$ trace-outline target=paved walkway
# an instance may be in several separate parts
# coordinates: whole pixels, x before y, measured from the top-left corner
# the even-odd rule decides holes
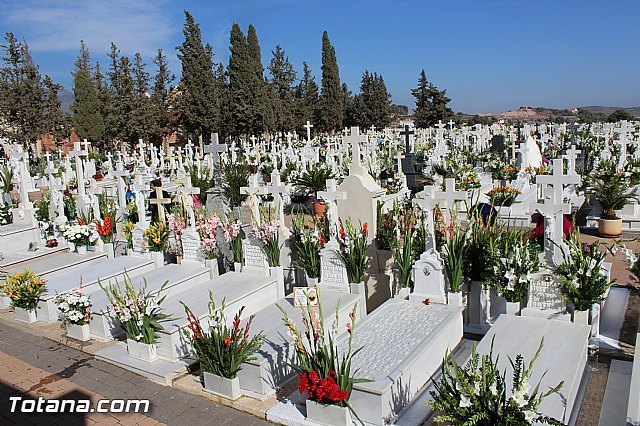
[[[249,426],[268,425],[266,421],[200,397],[157,384],[133,373],[94,358],[87,354],[41,337],[30,334],[0,322],[0,424],[41,425],[159,425],[163,424],[191,426],[200,425],[244,425]],[[20,414],[10,414],[10,396],[19,396],[30,399],[36,399],[41,396],[46,399],[89,399],[94,403],[100,399],[149,399],[151,408],[147,414],[124,413],[112,414],[101,413],[73,414],[34,413]]]

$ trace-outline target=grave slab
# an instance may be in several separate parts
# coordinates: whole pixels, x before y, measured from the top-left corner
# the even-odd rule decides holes
[[[46,280],[48,276],[60,271],[69,272],[83,268],[94,266],[107,259],[107,254],[99,252],[89,252],[83,255],[73,252],[68,252],[55,255],[42,257],[26,263],[19,261],[20,253],[12,253],[12,257],[6,256],[8,264],[5,266],[0,266],[0,273],[9,275],[28,269],[34,272]]]
[[[41,247],[34,251],[22,250],[18,250],[5,253],[1,253],[2,259],[0,259],[0,273],[10,268],[25,268],[28,264],[48,257],[62,254],[69,251],[67,246],[60,246],[55,248]]]
[[[37,308],[37,313],[38,321],[49,323],[57,321],[58,317],[57,306],[54,301],[56,294],[77,287],[81,282],[83,290],[94,286],[99,289],[97,285],[98,281],[106,282],[110,279],[126,272],[131,276],[136,276],[155,269],[154,263],[149,259],[138,257],[124,256],[102,262],[98,265],[92,265],[68,272],[63,270],[52,273],[46,280],[46,285],[45,292],[42,296]]]
[[[587,346],[590,330],[588,325],[530,317],[507,315],[501,315],[483,338],[477,347],[478,354],[488,354],[494,336],[494,356],[500,354],[498,366],[501,370],[506,369],[508,378],[512,377],[512,370],[508,357],[514,359],[517,354],[522,354],[527,363],[533,358],[541,340],[544,336],[544,346],[534,367],[529,383],[534,386],[541,380],[540,391],[546,391],[564,380],[564,385],[559,393],[551,395],[540,404],[539,410],[542,414],[553,417],[561,421],[568,422],[574,409],[574,405],[581,382],[587,359]],[[510,393],[510,380],[507,380],[508,389]]]
[[[611,363],[598,424],[599,426],[618,425],[624,425],[626,421],[633,364],[631,362],[612,359]]]
[[[166,292],[168,298],[172,295],[188,289],[208,280],[210,276],[209,269],[203,267],[169,264],[150,272],[131,278],[131,283],[137,291],[143,286],[146,280],[148,291],[157,291],[165,282],[167,283]],[[87,293],[91,296],[92,308],[92,318],[90,324],[91,336],[100,340],[110,340],[122,332],[121,328],[116,323],[114,319],[108,315],[108,299],[105,292],[98,287]],[[123,280],[121,276],[111,280],[111,284],[117,282],[122,288]]]

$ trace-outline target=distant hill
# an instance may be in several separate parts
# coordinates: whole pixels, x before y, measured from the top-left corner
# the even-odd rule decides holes
[[[578,108],[594,113],[597,113],[607,115],[607,116],[614,112],[618,110],[626,110],[631,114],[635,116],[640,118],[640,107],[617,107],[595,106],[587,106]]]
[[[71,105],[73,102],[73,94],[72,92],[65,89],[61,89],[58,93],[58,97],[61,103],[61,107],[64,113],[70,115],[71,113]]]

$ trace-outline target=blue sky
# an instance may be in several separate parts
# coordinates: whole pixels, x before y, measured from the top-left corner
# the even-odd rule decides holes
[[[86,41],[93,59],[105,63],[111,40],[115,42],[124,54],[133,55],[137,50],[150,62],[157,48],[162,48],[168,56],[173,72],[179,75],[180,67],[174,48],[182,42],[183,9],[189,10],[201,26],[204,40],[212,44],[216,61],[228,62],[229,30],[235,21],[246,31],[250,23],[256,27],[266,68],[275,44],[281,44],[299,74],[306,59],[320,83],[321,35],[326,29],[336,50],[341,78],[356,93],[364,69],[382,74],[395,103],[413,106],[410,89],[415,87],[420,70],[424,68],[429,79],[451,97],[453,110],[467,112],[499,112],[525,106],[572,107],[589,105],[640,106],[640,1],[636,0],[516,0],[333,1],[283,0],[193,0],[189,1],[151,0],[58,0],[0,0],[0,33],[13,32],[17,37],[26,39],[41,70],[70,90],[71,72],[81,38]]]

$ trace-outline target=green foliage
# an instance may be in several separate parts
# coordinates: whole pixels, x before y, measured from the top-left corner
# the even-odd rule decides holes
[[[235,162],[221,158],[220,161],[220,166],[222,177],[222,186],[223,192],[232,207],[239,207],[247,197],[247,195],[240,192],[240,187],[247,187],[250,174],[250,170],[248,165],[243,163]]]
[[[393,211],[392,213],[394,229],[390,243],[392,253],[399,271],[401,287],[411,287],[412,283],[411,271],[414,263],[425,249],[425,234],[422,213],[419,208],[417,208],[408,203],[402,203],[394,202]]]
[[[339,72],[335,50],[331,43],[327,32],[325,31],[322,38],[322,91],[319,100],[319,129],[329,132],[335,131],[341,129],[345,110],[343,91],[341,87]]]
[[[105,131],[104,119],[102,115],[103,106],[99,97],[98,90],[91,74],[91,65],[89,52],[83,40],[81,39],[80,52],[75,64],[76,68],[73,74],[73,86],[74,100],[72,105],[74,129],[79,138],[94,141],[100,141]]]
[[[420,73],[417,87],[411,91],[416,100],[414,114],[414,119],[416,127],[421,128],[427,128],[435,125],[440,120],[445,121],[453,117],[453,112],[447,105],[450,99],[445,96],[446,90],[439,91],[432,83],[427,81],[426,75],[424,69]]]
[[[368,246],[367,239],[367,223],[356,228],[347,218],[346,227],[342,228],[342,221],[338,240],[342,249],[336,253],[344,265],[347,273],[348,279],[350,283],[359,283],[364,281],[366,271],[368,263],[368,258],[366,252]]]
[[[225,300],[223,299],[220,309],[216,307],[212,292],[211,291],[208,307],[208,320],[209,328],[207,332],[201,325],[200,321],[182,301],[185,311],[190,325],[183,331],[188,335],[197,357],[200,362],[203,371],[228,379],[233,379],[242,368],[242,363],[255,360],[255,355],[260,349],[264,341],[264,335],[262,331],[249,338],[251,326],[255,315],[250,316],[244,327],[240,326],[244,306],[239,309],[230,328],[225,313]]]
[[[0,169],[0,186],[3,193],[10,193],[12,189],[13,170],[7,166],[2,166],[2,169]],[[4,200],[1,201],[4,203]]]
[[[191,184],[195,187],[199,188],[200,192],[197,196],[202,204],[206,203],[207,191],[214,186],[214,180],[210,169],[206,167],[199,169],[196,165],[192,165],[189,169],[191,180]]]
[[[599,165],[597,170],[588,180],[588,192],[598,200],[603,210],[601,217],[604,219],[616,219],[615,210],[620,210],[627,204],[638,198],[638,194],[635,188],[631,188],[629,180],[624,174],[616,170],[615,165],[610,161],[602,161]]]
[[[173,319],[166,314],[162,312],[160,306],[164,301],[168,293],[162,294],[167,289],[168,280],[156,291],[149,291],[146,277],[141,288],[137,291],[131,281],[129,274],[124,273],[124,289],[119,283],[110,282],[105,288],[99,279],[98,283],[105,293],[110,303],[109,310],[126,333],[128,339],[145,344],[154,344],[159,337],[156,331],[164,329],[160,323]]]
[[[566,241],[568,250],[560,246],[563,256],[563,263],[554,270],[562,279],[560,289],[565,299],[573,304],[576,310],[589,310],[593,304],[600,302],[605,292],[614,282],[609,282],[608,273],[603,264],[606,253],[609,249],[601,252],[599,240],[589,244],[580,242],[580,231],[573,231]]]
[[[320,228],[321,224],[314,218],[313,229],[305,226],[305,215],[294,215],[292,218],[292,238],[294,246],[294,252],[296,259],[293,263],[296,268],[304,270],[309,278],[318,278],[320,275],[320,259],[319,254],[323,244]]]
[[[185,10],[185,23],[183,28],[184,40],[183,44],[177,47],[178,55],[182,65],[182,75],[180,83],[181,90],[177,102],[177,108],[179,112],[178,122],[187,134],[208,135],[220,124],[220,107],[217,81],[214,73],[213,52],[212,48],[209,44],[203,45],[200,27],[189,12]],[[166,88],[168,72],[156,81],[158,89],[164,84]]]
[[[608,116],[607,119],[608,122],[618,122],[623,120],[630,121],[636,121],[638,117],[636,117],[627,111],[623,109],[619,109],[621,110],[617,110]]]
[[[150,250],[154,252],[163,252],[166,245],[169,236],[170,230],[168,226],[162,222],[158,221],[151,224],[149,226],[144,232],[144,236],[147,244]]]
[[[295,109],[296,129],[302,134],[307,120],[314,121],[317,115],[319,98],[318,91],[318,86],[312,74],[307,62],[303,62],[303,76],[299,83],[295,89]]]
[[[335,178],[334,173],[330,167],[322,166],[318,166],[316,167],[312,167],[296,178],[293,183],[300,190],[310,195],[312,194],[317,198],[318,192],[326,190],[326,180]]]
[[[275,130],[283,132],[295,129],[295,118],[293,114],[293,85],[296,79],[296,73],[280,45],[276,45],[275,49],[272,53],[273,57],[269,66],[269,72],[271,76],[270,85],[274,92],[273,109],[275,116]]]
[[[474,345],[470,359],[464,367],[459,366],[454,357],[447,353],[442,365],[442,378],[435,386],[436,390],[430,392],[434,400],[429,405],[436,413],[435,422],[457,425],[498,426],[529,425],[534,423],[543,423],[562,426],[562,422],[540,414],[537,410],[541,402],[547,397],[559,391],[565,382],[560,382],[557,386],[545,392],[540,391],[541,381],[532,390],[529,382],[535,362],[538,358],[543,347],[543,338],[533,359],[526,365],[521,354],[516,355],[515,360],[509,359],[513,373],[511,395],[508,397],[506,370],[500,371],[498,365],[499,355],[494,358],[493,351],[494,335],[489,354],[483,355],[478,354]]]
[[[391,250],[391,242],[394,237],[395,232],[392,212],[382,213],[382,203],[378,201],[377,210],[376,242],[376,246],[378,250]]]
[[[354,97],[354,119],[356,124],[363,128],[368,128],[373,125],[378,128],[385,128],[391,121],[391,96],[388,92],[383,78],[376,73],[370,74],[366,69],[362,77],[360,89],[360,93]]]
[[[51,197],[50,191],[47,190],[42,193],[41,199],[37,202],[35,214],[38,221],[44,221],[49,219],[49,209]]]

